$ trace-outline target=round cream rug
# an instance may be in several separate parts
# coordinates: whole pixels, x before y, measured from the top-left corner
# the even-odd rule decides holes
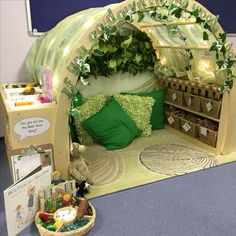
[[[150,146],[146,148],[141,152],[140,156],[140,160],[143,165],[149,170],[156,173],[168,175],[173,176],[180,175],[198,170],[201,170],[207,168],[213,167],[218,165],[217,159],[212,155],[200,150],[187,146],[176,144],[156,144]]]

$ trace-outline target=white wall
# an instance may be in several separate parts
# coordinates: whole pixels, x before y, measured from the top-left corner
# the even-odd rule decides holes
[[[0,0],[0,83],[11,82],[21,82],[25,81],[24,74],[24,68],[23,66],[27,53],[35,39],[34,37],[28,35],[27,19],[26,10],[26,5],[25,0]],[[0,136],[2,136],[2,126],[0,121]]]
[[[11,82],[21,82],[25,81],[24,74],[24,61],[29,50],[31,46],[35,39],[33,36],[29,36],[28,31],[27,19],[26,6],[25,0],[0,0],[0,83]],[[236,37],[230,37],[230,39],[233,43],[236,49]],[[2,132],[1,121],[0,122],[0,136],[2,136]]]
[[[1,31],[0,46],[0,74],[1,82],[20,82],[24,81],[24,72],[23,63],[30,48],[35,38],[28,35],[26,8],[25,0],[0,0],[0,27]]]

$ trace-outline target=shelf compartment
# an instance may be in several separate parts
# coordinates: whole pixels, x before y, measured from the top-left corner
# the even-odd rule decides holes
[[[200,100],[201,105],[202,113],[208,116],[209,117],[210,117],[214,118],[219,119],[220,115],[221,105],[221,101],[217,101],[206,98],[201,97],[200,99],[201,101]]]
[[[180,118],[180,130],[184,133],[192,137],[196,138],[198,137],[198,133],[197,124],[194,124],[194,123],[183,118]]]
[[[166,111],[166,120],[169,125],[174,128],[179,130],[180,128],[180,118],[176,115],[170,112]]]
[[[172,106],[173,106],[182,110],[195,114],[199,116],[204,117],[208,119],[213,120],[217,122],[221,121],[220,120],[204,114],[200,112],[196,112],[186,107],[177,105],[171,102],[165,101],[165,104]]]
[[[214,131],[202,126],[198,125],[198,132],[200,141],[202,141],[202,142],[207,144],[213,147],[216,147],[216,145],[218,133],[217,131]]]
[[[181,106],[183,105],[183,95],[182,91],[178,91],[173,89],[168,89],[166,95],[165,100],[173,103],[174,104]]]
[[[200,98],[201,97],[188,93],[183,93],[184,105],[184,106],[193,111],[199,112],[201,111]]]

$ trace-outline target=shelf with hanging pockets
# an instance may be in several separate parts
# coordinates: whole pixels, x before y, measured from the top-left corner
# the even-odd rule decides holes
[[[212,147],[216,148],[217,144],[217,140],[219,133],[220,116],[222,103],[222,95],[220,94],[219,87],[215,85],[201,85],[197,82],[190,81],[185,79],[169,78],[158,78],[157,81],[160,86],[167,87],[167,91],[165,99],[166,116],[166,120],[167,124],[176,129]]]

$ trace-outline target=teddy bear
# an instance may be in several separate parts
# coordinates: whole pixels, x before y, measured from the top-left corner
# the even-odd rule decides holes
[[[80,183],[85,180],[90,184],[93,184],[94,182],[89,171],[88,166],[83,157],[83,156],[80,154],[86,150],[86,146],[85,145],[81,145],[77,143],[74,142],[72,145],[72,150],[70,154],[70,155],[69,176],[73,179],[77,180],[75,181],[79,183]]]

